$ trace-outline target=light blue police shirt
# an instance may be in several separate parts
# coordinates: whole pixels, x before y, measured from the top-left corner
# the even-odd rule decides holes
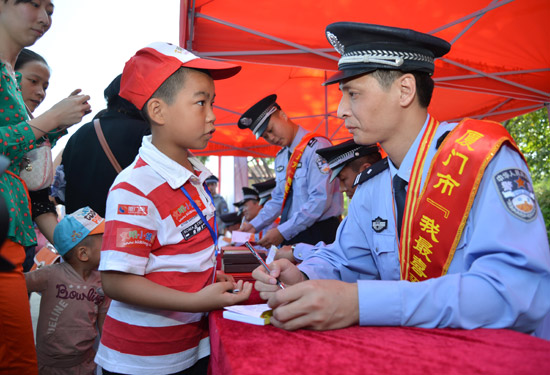
[[[292,185],[292,202],[288,216],[287,221],[278,225],[278,229],[284,238],[288,240],[310,227],[316,222],[341,215],[343,208],[343,197],[340,191],[338,180],[329,183],[330,170],[326,161],[315,152],[318,148],[331,147],[330,141],[322,137],[314,137],[311,145],[306,146],[295,173]],[[250,222],[258,232],[271,223],[281,214],[284,192],[287,165],[289,156],[308,132],[300,126],[291,145],[282,149],[277,155],[275,159],[276,185],[272,193],[272,199],[267,202],[254,219]]]
[[[503,199],[497,177],[507,170],[522,170],[531,184],[528,168],[519,154],[506,145],[501,148],[487,166],[447,275],[415,283],[401,280],[391,184],[395,172],[408,181],[416,152],[429,118],[397,171],[390,161],[390,167],[358,187],[348,209],[348,215],[338,228],[335,242],[317,249],[297,267],[312,279],[335,279],[358,284],[360,325],[389,326],[448,327],[470,329],[482,327],[491,328],[510,328],[531,334],[550,309],[550,250],[543,218],[537,203],[535,215],[527,220],[511,212]],[[431,161],[436,151],[436,143],[441,135],[455,127],[457,123],[441,123],[429,150],[426,164]],[[423,183],[429,168],[424,168]]]

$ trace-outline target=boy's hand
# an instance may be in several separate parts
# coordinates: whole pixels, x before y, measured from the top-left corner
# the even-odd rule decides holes
[[[207,286],[196,293],[197,301],[196,311],[210,311],[220,309],[226,306],[234,305],[247,300],[251,294],[252,288],[252,284],[249,282],[244,282],[240,280],[236,283],[228,281],[217,282]]]
[[[232,275],[226,274],[225,275],[224,271],[218,270],[216,272],[216,282],[222,282],[227,281],[235,283],[235,281]]]

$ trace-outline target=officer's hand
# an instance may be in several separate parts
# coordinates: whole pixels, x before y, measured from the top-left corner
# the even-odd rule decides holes
[[[286,259],[293,263],[294,264],[298,263],[297,262],[294,256],[292,248],[289,244],[278,249],[277,250],[275,255],[274,260],[282,259]]]
[[[347,283],[335,280],[308,280],[270,294],[268,305],[273,308],[273,316],[270,321],[272,325],[288,330],[294,330],[302,328],[317,330],[337,329],[351,326],[359,323],[359,311],[357,291],[357,284]]]
[[[252,233],[255,233],[256,231],[254,227],[250,223],[246,222],[241,224],[240,231]]]
[[[281,289],[276,285],[277,278],[287,286],[302,282],[305,278],[303,274],[296,266],[285,259],[281,259],[273,262],[268,265],[271,271],[269,275],[263,266],[257,267],[252,273],[252,277],[256,280],[254,288],[260,292],[260,297],[265,300],[269,299],[272,294]]]
[[[281,244],[284,240],[283,236],[281,234],[277,228],[272,228],[258,241],[258,245],[259,245],[267,249],[269,249],[272,245],[277,246]]]

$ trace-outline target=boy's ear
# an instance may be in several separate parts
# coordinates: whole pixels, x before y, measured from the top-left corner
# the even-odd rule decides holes
[[[85,246],[78,246],[76,250],[77,256],[79,260],[84,262],[89,260],[88,248]]]
[[[152,98],[146,103],[147,109],[147,113],[152,122],[161,125],[165,123],[164,110],[166,103],[162,100],[158,98]]]

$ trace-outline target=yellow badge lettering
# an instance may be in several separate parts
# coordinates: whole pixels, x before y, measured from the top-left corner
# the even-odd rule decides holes
[[[449,188],[448,195],[451,196],[453,187],[457,187],[460,186],[460,183],[456,182],[449,174],[445,175],[441,174],[442,173],[437,173],[437,176],[440,178],[437,184],[432,187],[437,188],[441,186],[442,186],[442,190],[441,193],[443,194],[447,191],[447,187]]]
[[[420,224],[421,230],[431,235],[431,239],[435,242],[440,242],[436,239],[435,235],[439,233],[440,229],[440,227],[437,223],[436,225],[434,220],[425,215],[423,215],[421,219]]]
[[[462,175],[463,172],[466,164],[469,158],[465,155],[456,151],[454,150],[456,149],[452,149],[450,154],[447,160],[442,162],[443,165],[447,167],[450,162],[451,158],[454,156],[456,156],[462,159],[462,161],[461,165],[459,169],[459,175]]]
[[[472,151],[474,150],[471,146],[480,139],[485,136],[483,134],[472,130],[467,130],[466,133],[455,141],[457,143],[460,145],[468,148],[468,150]]]
[[[424,256],[427,261],[431,263],[431,261],[428,256],[429,255],[433,253],[431,249],[433,246],[430,242],[421,236],[420,236],[415,240],[416,244],[413,248],[419,252],[420,254]]]
[[[424,272],[427,266],[426,265],[418,256],[414,255],[411,263],[412,269],[418,276],[425,278],[427,278],[427,276]]]

